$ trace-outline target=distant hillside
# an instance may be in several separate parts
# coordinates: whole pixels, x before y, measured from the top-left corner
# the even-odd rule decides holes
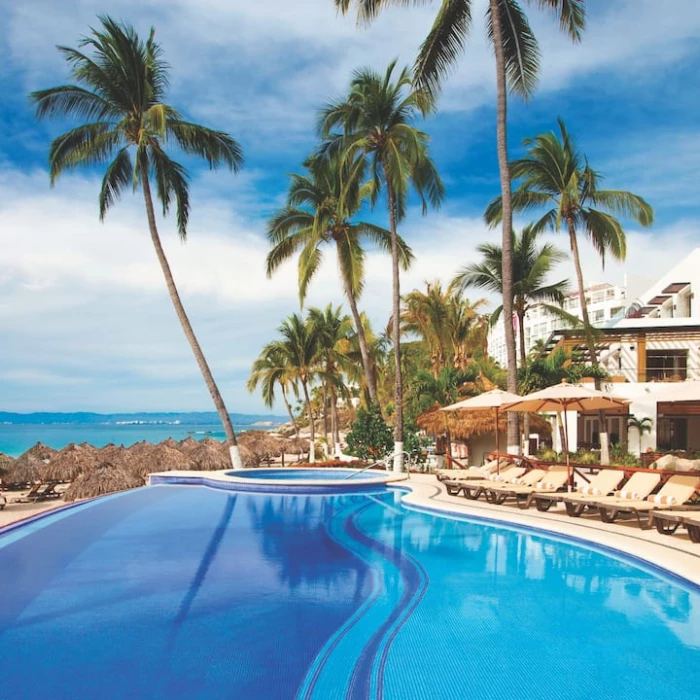
[[[0,424],[118,424],[171,424],[204,425],[219,423],[219,418],[217,412],[206,412],[124,413],[104,414],[88,412],[65,413],[59,412],[38,412],[25,414],[0,411]],[[262,423],[282,424],[288,421],[287,417],[268,414],[261,415],[230,413],[233,424],[241,426]]]

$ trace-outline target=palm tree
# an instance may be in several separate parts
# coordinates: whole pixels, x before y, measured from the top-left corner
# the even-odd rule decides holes
[[[345,393],[345,385],[343,381],[343,371],[347,364],[346,352],[352,327],[350,316],[341,312],[341,307],[328,304],[324,309],[310,308],[308,314],[308,320],[318,338],[319,345],[317,354],[321,365],[320,377],[322,382],[324,413],[325,418],[329,398],[331,409],[331,433],[336,457],[340,452],[340,441],[337,405],[339,392]]]
[[[99,215],[101,220],[127,187],[142,187],[151,238],[173,305],[223,424],[234,468],[243,467],[230,417],[183,306],[158,234],[151,185],[152,178],[165,216],[175,202],[178,231],[182,241],[186,239],[190,207],[188,174],[183,166],[170,158],[164,147],[172,143],[187,155],[203,157],[212,169],[224,165],[236,173],[244,160],[239,144],[227,134],[184,120],[178,111],[163,101],[169,80],[168,65],[163,61],[161,46],[154,41],[154,29],[144,43],[130,25],[118,23],[106,16],[101,16],[102,29],[94,29],[78,46],[92,50],[91,56],[80,50],[62,46],[57,47],[70,66],[72,76],[76,83],[33,92],[30,97],[36,108],[37,118],[75,118],[89,121],[54,139],[49,152],[50,178],[52,186],[64,171],[83,166],[107,165],[99,196]]]
[[[267,276],[271,277],[281,264],[300,251],[298,266],[300,302],[303,304],[309,284],[322,262],[322,246],[334,243],[344,290],[354,321],[371,402],[377,403],[376,377],[370,360],[366,337],[357,303],[363,289],[365,253],[361,242],[368,240],[382,250],[391,251],[391,232],[368,222],[351,222],[370,192],[369,186],[361,184],[364,169],[345,166],[339,158],[324,159],[316,157],[306,161],[307,175],[292,174],[287,204],[274,215],[268,226],[268,237],[273,247],[267,257]],[[401,265],[407,270],[413,258],[410,249],[400,237],[398,247]]]
[[[531,225],[525,227],[520,235],[513,233],[513,303],[514,313],[518,319],[520,360],[522,368],[527,358],[525,339],[524,320],[529,309],[536,304],[542,304],[551,312],[571,323],[572,317],[564,312],[561,308],[568,285],[568,279],[548,284],[547,279],[556,264],[566,259],[566,255],[550,243],[538,247],[537,240],[539,233]],[[463,292],[468,287],[474,287],[503,295],[502,262],[503,252],[500,246],[490,243],[484,243],[476,247],[483,257],[483,262],[469,264],[461,269],[451,282],[451,287]],[[495,325],[502,313],[504,306],[500,305],[493,310],[490,317],[490,324]]]
[[[404,308],[401,317],[401,329],[403,333],[412,333],[421,337],[430,356],[431,369],[435,378],[449,360],[453,366],[465,368],[470,350],[471,333],[478,318],[478,309],[486,304],[485,298],[472,303],[453,290],[443,290],[440,281],[430,283],[426,283],[426,292],[414,290],[403,296]]]
[[[258,358],[254,361],[249,379],[246,386],[251,393],[261,384],[263,400],[266,406],[272,408],[274,403],[276,386],[280,388],[283,400],[292,424],[296,437],[299,438],[299,430],[286,393],[291,390],[298,398],[298,388],[292,370],[286,363],[287,357],[278,344],[268,343],[261,352]]]
[[[539,52],[536,39],[531,29],[526,15],[516,0],[489,0],[486,18],[488,39],[493,43],[496,66],[497,102],[497,149],[503,210],[502,225],[502,276],[505,295],[503,304],[508,370],[508,390],[513,392],[517,390],[515,338],[512,323],[512,230],[511,177],[509,170],[507,142],[507,99],[508,89],[528,100],[535,89],[539,70]],[[444,79],[448,75],[465,46],[471,24],[473,0],[441,0],[440,8],[429,34],[420,49],[414,67],[414,80],[416,87],[429,103],[434,101]],[[575,41],[579,41],[585,24],[585,0],[535,0],[540,7],[551,10],[558,18],[560,27]],[[355,0],[359,21],[371,22],[383,7],[392,5],[425,4],[426,0]],[[508,445],[517,445],[517,417],[513,412],[508,421]],[[336,6],[345,14],[353,0],[334,0]]]
[[[604,262],[607,254],[624,261],[626,254],[626,238],[622,225],[615,215],[631,218],[646,227],[653,223],[653,209],[644,199],[627,191],[598,189],[602,176],[591,167],[586,157],[579,153],[562,120],[558,119],[559,133],[549,132],[524,141],[528,149],[525,157],[514,161],[510,166],[512,178],[520,181],[513,195],[513,208],[517,211],[528,211],[545,208],[546,212],[533,225],[535,231],[552,230],[558,232],[563,228],[567,231],[575,268],[583,321],[592,364],[597,364],[597,353],[588,313],[578,242],[578,233],[582,229]],[[504,209],[501,198],[497,198],[489,204],[485,214],[486,222],[493,226],[500,222]],[[605,465],[609,460],[606,421],[602,412],[599,417],[601,442],[601,460]]]
[[[639,447],[639,453],[642,454],[642,441],[644,433],[651,433],[653,424],[653,421],[651,417],[647,417],[639,418],[633,415],[629,416],[627,424],[629,428],[634,428],[638,431]]]
[[[443,184],[429,155],[427,134],[412,126],[412,122],[427,106],[424,96],[411,89],[411,82],[407,68],[401,71],[395,81],[393,75],[396,63],[392,61],[383,76],[368,69],[354,71],[349,95],[343,101],[330,104],[322,111],[319,121],[319,131],[322,138],[327,140],[323,152],[328,158],[331,153],[342,153],[345,163],[354,163],[356,168],[365,168],[372,176],[371,202],[375,204],[381,190],[386,192],[391,236],[393,303],[392,317],[396,319],[400,317],[400,257],[397,225],[405,216],[407,196],[412,188],[423,204],[423,214],[427,213],[428,202],[435,207],[439,206],[444,195]],[[396,368],[394,429],[395,451],[394,470],[401,471],[403,463],[403,387],[400,366],[400,327],[394,323],[393,340]]]
[[[315,426],[309,387],[316,375],[316,366],[318,361],[319,339],[315,328],[298,314],[292,314],[278,327],[278,332],[282,335],[282,339],[272,343],[282,355],[284,364],[289,368],[290,374],[301,385],[307,412],[310,430],[310,447],[309,460],[312,464],[315,460]]]

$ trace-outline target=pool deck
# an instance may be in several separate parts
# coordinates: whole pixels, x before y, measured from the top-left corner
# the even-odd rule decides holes
[[[433,474],[411,474],[410,479],[399,486],[412,489],[402,498],[405,505],[441,513],[475,517],[542,530],[554,534],[586,541],[636,557],[688,580],[700,586],[700,545],[691,542],[682,528],[672,535],[661,535],[654,529],[642,530],[635,519],[606,524],[595,513],[585,514],[578,518],[569,517],[561,504],[554,505],[549,512],[540,512],[535,507],[525,510],[514,504],[493,505],[483,500],[468,500],[461,496],[450,496],[441,482]]]

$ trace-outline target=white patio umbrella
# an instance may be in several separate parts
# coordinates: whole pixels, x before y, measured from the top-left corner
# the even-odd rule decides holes
[[[568,438],[568,410],[582,412],[600,410],[605,411],[624,407],[630,402],[626,399],[580,385],[570,384],[564,381],[561,383],[527,395],[508,405],[503,407],[505,411],[531,412],[535,413],[544,412],[555,412],[564,414],[564,445],[569,482],[569,490],[572,486]]]
[[[440,410],[449,412],[468,411],[480,411],[490,409],[494,409],[494,415],[496,446],[496,452],[500,452],[500,444],[498,424],[499,411],[502,406],[521,400],[518,395],[499,389],[494,389],[475,396],[444,407]],[[497,465],[497,473],[500,469]]]

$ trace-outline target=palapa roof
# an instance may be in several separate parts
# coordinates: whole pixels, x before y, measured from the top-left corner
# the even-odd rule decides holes
[[[15,460],[2,480],[9,484],[23,484],[37,482],[43,480],[46,463],[29,450]]]
[[[38,442],[26,451],[25,455],[28,453],[37,458],[43,461],[48,460],[55,456],[58,452],[57,450],[46,445],[40,442]]]
[[[179,445],[179,449],[186,453],[191,451],[200,446],[200,442],[190,436],[180,441]]]
[[[254,459],[254,463],[258,463],[263,460],[267,460],[280,455],[283,448],[283,441],[271,435],[266,431],[246,431],[239,436],[238,443],[240,448],[247,447],[252,454]]]
[[[52,458],[43,470],[43,475],[45,480],[66,481],[72,481],[80,474],[94,468],[98,462],[99,451],[93,448],[80,446],[72,443],[67,446],[58,452],[56,456]]]
[[[310,447],[310,441],[306,439],[294,437],[293,438],[289,438],[285,441],[284,446],[285,451],[299,454],[308,451]]]
[[[0,478],[2,478],[2,475],[11,468],[15,461],[15,459],[5,454],[0,452]]]
[[[447,412],[441,411],[437,405],[430,410],[420,415],[416,420],[418,425],[432,435],[442,435],[448,427],[453,438],[465,440],[482,435],[495,432],[495,411],[491,409],[469,411]],[[551,433],[551,427],[548,421],[535,414],[530,415],[530,431],[549,436]],[[507,431],[507,413],[501,410],[498,421],[499,431]]]
[[[170,448],[179,450],[180,448],[180,444],[171,437],[168,437],[168,438],[160,443],[159,444],[165,445],[165,446]]]
[[[80,499],[89,498],[126,490],[143,485],[143,480],[124,467],[103,462],[96,467],[79,475],[72,483],[64,493],[64,500],[70,502]]]
[[[126,448],[122,445],[117,445],[110,443],[99,450],[97,456],[97,462],[101,463],[104,462],[115,465],[126,467],[130,465],[133,459]]]
[[[191,468],[206,471],[210,471],[231,469],[232,465],[228,450],[226,446],[222,444],[216,445],[209,443],[204,444],[199,444],[193,449],[189,451],[188,457],[194,464]]]
[[[130,467],[133,473],[143,477],[153,472],[169,471],[174,470],[189,470],[193,468],[193,463],[191,459],[178,449],[175,449],[169,446],[168,441],[164,441],[154,446],[151,450],[133,458]]]

